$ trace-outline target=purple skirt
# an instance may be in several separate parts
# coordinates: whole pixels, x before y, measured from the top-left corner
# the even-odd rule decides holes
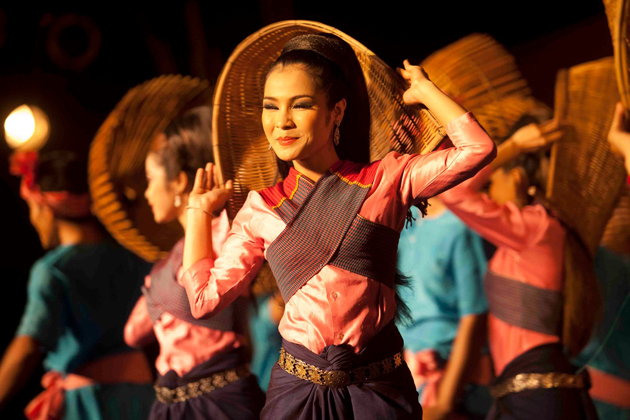
[[[262,420],[272,420],[288,419],[292,420],[363,419],[412,419],[417,420],[422,418],[422,409],[418,401],[418,394],[408,367],[404,362],[400,367],[389,373],[359,384],[355,384],[340,388],[334,388],[316,384],[299,378],[286,372],[277,364],[273,367],[266,402],[261,415]],[[347,370],[391,357],[403,348],[403,340],[393,321],[374,337],[366,347],[357,354],[348,346],[328,346],[318,355],[300,345],[283,340],[284,349],[298,359],[325,370]]]
[[[154,420],[204,420],[208,419],[219,420],[257,420],[264,403],[265,397],[258,385],[256,377],[252,374],[211,392],[184,401],[166,404],[156,400],[152,407],[149,419]],[[214,373],[236,367],[243,362],[244,358],[242,352],[233,352],[213,358],[195,367],[183,377],[179,377],[173,370],[158,378],[158,385],[174,388],[188,384],[210,376]]]
[[[583,420],[597,420],[598,418],[587,388],[582,389],[572,388],[552,388],[528,390],[506,395],[495,401],[488,415],[486,420],[553,420],[560,419]],[[574,374],[576,370],[570,363],[559,344],[549,344],[534,348],[517,357],[506,366],[500,376],[495,381],[495,385],[521,373],[541,373],[554,372]]]

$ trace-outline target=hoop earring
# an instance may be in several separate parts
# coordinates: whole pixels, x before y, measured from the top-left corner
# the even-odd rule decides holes
[[[340,137],[340,130],[339,125],[340,127],[340,122],[336,122],[333,137],[333,141],[335,146],[337,146],[339,145]]]
[[[176,195],[174,199],[174,205],[177,209],[178,208],[181,206],[181,199],[180,195]]]

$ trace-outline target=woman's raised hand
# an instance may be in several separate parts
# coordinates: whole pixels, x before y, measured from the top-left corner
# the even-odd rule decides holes
[[[233,193],[233,184],[230,179],[223,185],[219,183],[219,177],[218,170],[215,165],[211,163],[207,163],[205,169],[200,167],[197,171],[193,188],[189,196],[189,208],[199,209],[210,214],[215,213],[223,209],[227,201]]]
[[[617,103],[614,114],[612,123],[608,135],[608,141],[611,147],[612,151],[623,156],[625,163],[626,171],[630,174],[630,133],[627,128],[627,122],[624,116],[625,113],[625,109],[622,103]]]
[[[608,135],[608,140],[614,153],[626,155],[630,150],[630,134],[625,126],[624,107],[622,103],[617,103],[613,117],[613,120]]]
[[[519,153],[531,153],[543,149],[562,138],[564,134],[563,130],[555,120],[551,120],[540,125],[534,123],[525,126],[516,131],[510,138],[510,140],[518,149]]]
[[[404,60],[404,69],[398,68],[397,71],[410,85],[403,95],[403,100],[407,105],[424,104],[423,95],[424,85],[432,84],[422,67],[411,65],[408,60]]]

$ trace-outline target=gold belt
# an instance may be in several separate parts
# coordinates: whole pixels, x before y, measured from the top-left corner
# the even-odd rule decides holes
[[[240,365],[235,368],[217,372],[208,377],[200,379],[199,381],[194,382],[172,389],[168,387],[154,386],[157,399],[161,402],[167,404],[184,401],[221,388],[242,378],[248,377],[251,373],[248,365]]]
[[[512,393],[516,393],[527,390],[540,389],[563,388],[584,388],[586,384],[584,376],[579,374],[575,375],[563,373],[551,372],[549,373],[525,373],[519,374],[500,383],[491,387],[490,392],[493,398],[497,399]]]
[[[296,358],[281,348],[280,357],[278,363],[281,368],[287,372],[302,379],[321,385],[338,388],[347,386],[351,384],[363,382],[391,372],[403,364],[403,359],[402,352],[399,352],[393,356],[365,366],[355,368],[349,371],[331,370],[324,370]]]

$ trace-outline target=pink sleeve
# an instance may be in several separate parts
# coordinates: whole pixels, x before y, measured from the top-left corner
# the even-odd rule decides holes
[[[247,200],[237,215],[219,256],[216,260],[206,259],[200,260],[185,271],[180,281],[186,290],[190,304],[192,315],[197,318],[206,317],[224,308],[245,292],[247,287],[259,270],[264,260],[264,240],[256,233],[260,225],[254,219],[255,211],[252,207],[250,197],[256,192],[251,192]]]
[[[526,206],[521,209],[515,204],[509,201],[503,204],[499,204],[491,199],[488,195],[477,192],[490,176],[491,170],[487,167],[473,178],[445,192],[439,196],[443,203],[469,227],[498,247],[506,247],[516,250],[521,250],[539,241],[550,223],[550,217],[542,205]]]
[[[389,154],[382,162],[386,178],[395,185],[399,185],[401,197],[404,205],[409,206],[421,200],[432,197],[450,188],[471,177],[493,160],[496,155],[496,146],[471,113],[467,113],[449,123],[445,129],[454,146],[445,150],[430,153],[423,155],[405,155]]]
[[[124,329],[124,339],[127,345],[131,347],[140,347],[148,344],[152,342],[156,339],[153,328],[153,324],[148,312],[145,296],[141,296],[133,309]]]

